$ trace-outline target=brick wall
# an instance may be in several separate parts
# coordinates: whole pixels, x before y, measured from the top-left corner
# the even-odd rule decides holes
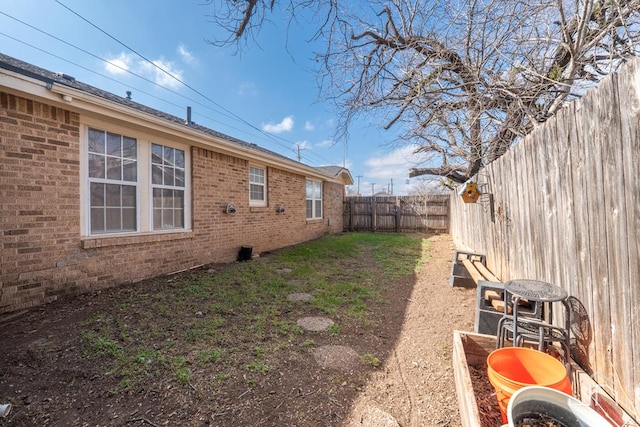
[[[0,277],[0,314],[52,301],[64,294],[82,292],[132,282],[213,262],[234,261],[241,245],[252,246],[254,254],[295,244],[342,230],[342,205],[345,186],[331,183],[323,184],[323,220],[306,221],[304,176],[271,167],[267,168],[268,207],[250,207],[248,197],[248,161],[200,148],[192,148],[192,231],[183,233],[135,235],[123,237],[99,237],[80,239],[80,116],[76,113],[9,94],[0,92],[0,222],[2,230]],[[224,214],[224,207],[231,202],[237,206],[237,215]],[[283,213],[276,212],[276,206],[282,204],[285,209]]]

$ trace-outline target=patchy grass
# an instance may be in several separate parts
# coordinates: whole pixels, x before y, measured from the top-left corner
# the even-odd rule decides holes
[[[373,354],[369,353],[367,353],[361,356],[361,357],[364,362],[371,366],[376,368],[380,366],[381,362],[379,358]]]
[[[422,238],[399,234],[350,233],[325,237],[321,239],[278,251],[254,261],[230,264],[216,272],[198,271],[156,279],[153,290],[133,288],[127,296],[110,310],[99,314],[81,326],[82,341],[85,354],[108,365],[105,375],[116,377],[118,386],[113,393],[134,389],[147,381],[159,378],[173,379],[177,384],[196,384],[200,381],[219,384],[235,378],[250,385],[258,384],[261,377],[277,368],[283,351],[297,348],[306,351],[317,344],[296,323],[296,314],[301,304],[331,316],[337,323],[328,329],[328,334],[335,337],[340,336],[345,325],[369,325],[375,322],[374,307],[385,303],[381,293],[395,281],[413,275],[429,253]],[[293,303],[287,300],[287,295],[294,292],[307,292],[315,297],[309,303]],[[372,354],[365,354],[364,361],[375,368],[381,362]]]

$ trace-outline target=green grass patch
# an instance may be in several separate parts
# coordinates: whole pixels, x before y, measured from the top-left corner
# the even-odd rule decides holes
[[[214,363],[221,359],[223,351],[218,349],[214,350],[210,349],[206,349],[200,351],[197,355],[198,366],[203,367],[210,364]]]
[[[336,336],[341,334],[341,329],[337,324],[333,324],[327,327],[327,331],[332,335]]]
[[[272,369],[262,361],[260,360],[256,360],[246,365],[246,370],[252,372],[258,372],[264,374],[266,374]]]
[[[367,353],[361,356],[361,357],[364,362],[369,365],[373,367],[378,367],[382,364],[381,363],[380,359],[373,354],[369,353]]]
[[[312,347],[316,344],[314,340],[312,339],[307,339],[300,343],[300,345],[301,347],[306,348]]]
[[[123,355],[123,349],[117,342],[110,338],[91,332],[87,332],[82,335],[84,340],[88,345],[88,353],[100,357],[109,357],[115,359],[120,359]]]
[[[218,382],[255,373],[266,375],[278,370],[278,358],[285,352],[311,348],[316,345],[295,322],[301,313],[320,311],[339,321],[342,326],[357,324],[365,326],[377,321],[375,310],[383,302],[383,292],[415,274],[428,256],[429,249],[424,240],[418,237],[399,234],[365,233],[342,233],[277,251],[257,260],[229,265],[214,273],[197,271],[153,279],[152,284],[129,288],[121,301],[83,324],[81,328],[83,350],[87,355],[105,362],[105,372],[118,380],[116,391],[135,389],[148,379],[162,377],[169,378],[181,384],[189,384],[202,378]],[[293,292],[308,292],[315,296],[310,302],[289,302],[286,295]],[[373,355],[365,355],[362,360],[375,368],[381,362]],[[340,326],[334,325],[327,329],[333,335],[343,334]],[[284,267],[292,270],[283,274]]]

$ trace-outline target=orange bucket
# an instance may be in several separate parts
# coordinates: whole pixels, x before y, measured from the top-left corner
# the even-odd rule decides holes
[[[572,395],[572,386],[565,367],[560,361],[545,353],[533,349],[521,347],[504,347],[491,352],[487,359],[489,381],[495,389],[503,423],[507,423],[507,408],[510,397],[518,390],[524,387],[533,385],[544,386]]]

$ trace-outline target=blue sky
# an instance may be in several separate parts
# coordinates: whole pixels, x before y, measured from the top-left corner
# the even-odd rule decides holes
[[[309,42],[314,27],[303,22],[291,25],[287,34],[287,20],[277,15],[270,18],[257,37],[259,46],[251,45],[238,54],[233,47],[216,47],[207,42],[222,34],[208,16],[214,12],[211,6],[200,0],[58,0],[0,0],[0,52],[44,68],[69,74],[81,81],[123,96],[130,90],[135,101],[178,116],[185,116],[187,106],[192,106],[192,119],[200,124],[243,140],[251,142],[294,159],[300,154],[301,161],[312,166],[339,165],[348,167],[363,195],[393,188],[394,194],[406,194],[417,181],[413,178],[407,186],[409,168],[416,164],[410,147],[392,149],[389,145],[395,135],[378,129],[373,119],[362,118],[351,128],[350,137],[346,144],[331,140],[337,117],[332,104],[320,101],[313,53],[324,50],[320,42]],[[158,70],[151,62],[169,72],[188,86]]]

